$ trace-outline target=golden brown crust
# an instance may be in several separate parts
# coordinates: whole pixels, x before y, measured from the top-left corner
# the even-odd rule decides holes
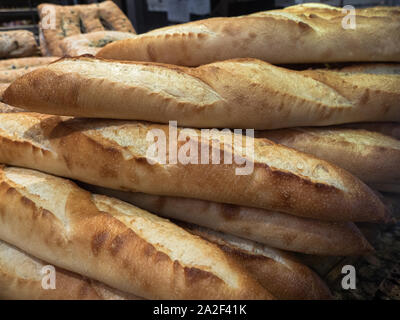
[[[278,212],[205,201],[194,199],[158,196],[140,193],[126,192],[98,187],[91,185],[84,185],[85,188],[95,193],[99,193],[118,198],[139,207],[164,217],[191,223],[261,243],[276,248],[310,254],[327,255],[358,255],[367,253],[373,250],[362,234],[353,223],[345,222],[332,222],[303,218]]]
[[[49,264],[29,255],[19,249],[0,240],[0,299],[37,300],[133,300],[142,299],[132,295],[120,292],[118,290],[112,289],[96,281],[91,280],[74,273],[59,268],[55,268],[55,289],[44,289],[42,286],[42,280],[44,276],[41,272],[44,267]]]
[[[119,290],[150,299],[267,299],[273,297],[264,289],[238,265],[215,246],[183,230],[170,222],[116,199],[91,194],[79,188],[70,181],[40,173],[36,171],[6,167],[0,171],[0,186],[1,212],[0,238],[43,260],[60,267],[93,278]]]
[[[356,10],[356,30],[344,29],[342,25],[343,19],[347,13],[343,13],[341,8],[329,7],[324,8],[308,6],[302,8],[294,6],[279,10],[266,11],[245,16],[225,18],[213,18],[157,29],[141,35],[134,39],[123,40],[109,44],[98,53],[99,57],[122,60],[153,61],[189,66],[195,66],[233,58],[257,58],[274,64],[338,62],[351,61],[400,61],[400,23],[398,7],[382,10],[378,8]]]
[[[213,127],[268,129],[311,125],[318,126],[354,122],[379,121],[400,121],[400,110],[398,103],[400,96],[400,75],[373,75],[351,74],[319,70],[298,72],[274,66],[262,61],[253,59],[240,59],[224,61],[195,68],[189,68],[153,63],[148,63],[101,60],[88,57],[77,58],[65,58],[33,72],[15,81],[5,93],[5,98],[8,103],[29,110],[43,113],[92,117],[130,119],[166,123],[170,120],[176,120],[180,126],[207,128]]]
[[[62,50],[61,41],[65,38],[71,36],[80,35],[82,31],[86,33],[99,31],[110,30],[135,33],[135,30],[127,17],[123,13],[116,4],[111,1],[105,1],[98,4],[83,5],[67,6],[63,6],[46,3],[38,5],[38,14],[42,20],[48,13],[49,8],[55,12],[55,28],[42,28],[40,25],[41,41],[41,45],[46,54],[57,56],[61,56],[67,53]]]
[[[0,32],[0,59],[7,58],[13,58],[31,56],[38,55],[39,52],[35,38],[33,33],[29,31],[25,30],[17,30],[15,31],[6,31]]]
[[[277,130],[259,132],[257,136],[270,139],[277,143],[285,145],[303,152],[308,153],[337,165],[352,173],[368,184],[400,184],[400,173],[398,169],[400,161],[400,141],[390,136],[385,135],[381,133],[360,129],[337,127],[327,127],[325,128],[296,128]],[[387,128],[388,132],[392,128]]]
[[[304,265],[300,263],[291,255],[280,250],[274,249],[258,243],[242,239],[229,235],[212,231],[208,229],[192,225],[182,224],[183,227],[190,232],[218,245],[218,246],[242,265],[270,292],[279,299],[312,300],[333,299],[330,291],[326,285],[317,274]]]
[[[165,125],[128,121],[75,119],[29,113],[17,115],[0,113],[0,162],[20,166],[32,168],[93,184],[114,189],[162,195],[186,197],[267,209],[323,220],[350,221],[381,221],[387,219],[387,212],[381,201],[366,185],[344,170],[327,162],[289,148],[278,145],[266,139],[249,139],[248,144],[254,143],[254,155],[247,149],[247,155],[243,155],[248,162],[249,174],[237,175],[236,169],[243,168],[242,165],[224,163],[199,165],[195,163],[184,164],[180,163],[165,165],[156,158],[149,158],[147,151],[153,141],[146,139],[147,133],[155,129],[164,132],[166,139],[166,150],[168,150],[169,128]],[[227,134],[222,132],[205,134],[195,130],[190,132],[184,131],[193,143],[200,145],[199,137],[203,139],[202,143],[210,152],[223,154],[224,150],[221,144]],[[234,147],[233,151],[237,158],[239,152]],[[240,135],[236,138],[244,140],[244,136]],[[242,141],[242,145],[246,146],[246,141]]]
[[[353,109],[366,115],[359,118],[350,118],[346,121],[335,123],[365,122],[396,121],[400,122],[400,110],[398,103],[400,96],[399,86],[400,82],[400,74],[375,74],[355,73],[337,72],[325,70],[315,70],[311,71],[303,71],[302,74],[333,88],[337,91],[337,93],[351,101],[357,108]]]

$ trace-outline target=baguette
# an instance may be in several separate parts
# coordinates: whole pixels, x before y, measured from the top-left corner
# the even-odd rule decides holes
[[[17,114],[0,114],[0,163],[32,168],[96,185],[120,190],[199,199],[261,208],[324,220],[349,221],[382,221],[388,219],[386,208],[373,191],[356,178],[344,170],[327,162],[277,144],[265,139],[257,139],[227,132],[201,132],[194,130],[177,130],[176,135],[181,140],[176,148],[180,159],[175,165],[173,152],[164,160],[148,151],[155,146],[150,134],[165,134],[165,150],[169,150],[169,139],[173,141],[175,134],[168,126],[141,122],[104,120],[76,119],[30,113]],[[229,163],[229,157],[244,160],[246,164]],[[215,154],[221,155],[222,161],[210,163]],[[196,162],[196,145],[201,147],[200,157]],[[199,164],[205,159],[203,155],[208,152],[209,164]],[[191,144],[190,158],[186,158],[188,144]]]
[[[256,58],[275,64],[337,62],[358,61],[400,61],[400,21],[399,17],[400,7],[393,7],[387,10],[373,9],[356,9],[356,29],[344,29],[342,23],[348,13],[343,13],[341,8],[322,5],[304,5],[301,7],[295,6],[280,10],[266,11],[239,17],[213,18],[157,29],[138,36],[137,38],[123,40],[109,44],[98,53],[99,57],[111,59],[160,62],[188,66],[195,66],[233,58]]]
[[[41,271],[48,264],[38,259],[27,254],[19,249],[0,240],[0,299],[35,300],[135,300],[142,299],[132,295],[124,293],[108,287],[100,283],[59,268],[55,268],[55,289],[44,289],[42,286],[42,280],[44,276]]]
[[[110,31],[98,31],[85,34],[81,34],[68,37],[64,38],[60,43],[60,46],[65,55],[73,56],[77,56],[87,54],[95,55],[100,49],[109,43],[119,40],[134,37],[136,34],[128,32]]]
[[[330,291],[324,282],[312,271],[307,267],[294,259],[291,255],[279,250],[268,247],[264,245],[207,229],[192,225],[182,224],[183,227],[190,232],[218,245],[224,251],[238,261],[270,292],[280,299],[312,300],[333,299]]]
[[[368,184],[400,184],[400,172],[399,168],[400,160],[400,141],[394,138],[378,132],[374,132],[361,129],[355,129],[336,127],[327,127],[325,128],[296,128],[266,131],[259,132],[257,136],[263,138],[267,138],[275,142],[315,156],[335,164],[347,170]]]
[[[33,33],[29,31],[25,30],[17,30],[15,31],[6,31],[0,32],[0,59],[9,58],[25,57],[28,56],[38,55],[39,52],[35,38]]]
[[[211,128],[215,127],[269,129],[310,125],[315,126],[354,122],[379,121],[400,121],[400,109],[398,103],[400,96],[400,75],[373,75],[351,74],[319,70],[298,72],[274,66],[256,59],[242,59],[225,61],[194,68],[189,68],[151,63],[129,62],[100,60],[86,57],[62,59],[28,74],[15,81],[5,92],[4,98],[7,103],[24,109],[43,113],[87,117],[130,119],[166,123],[170,120],[177,120],[180,126]]]
[[[276,248],[309,254],[328,255],[357,255],[370,253],[373,249],[355,225],[349,222],[333,222],[302,218],[287,214],[260,209],[236,206],[194,199],[158,196],[140,193],[134,193],[108,189],[91,185],[82,185],[93,193],[98,193],[117,198],[164,217],[194,224],[261,243]]]
[[[194,236],[168,221],[119,200],[89,193],[79,188],[70,181],[31,170],[6,167],[0,171],[0,188],[1,210],[0,239],[18,247],[30,254],[57,266],[75,272],[104,283],[119,290],[149,299],[269,299],[274,298],[238,265],[214,245]]]

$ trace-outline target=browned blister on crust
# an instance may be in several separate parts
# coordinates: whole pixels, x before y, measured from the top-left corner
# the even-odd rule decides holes
[[[7,103],[33,111],[43,113],[85,117],[130,119],[166,123],[170,120],[176,120],[180,126],[207,128],[243,128],[266,129],[301,126],[322,126],[354,122],[381,121],[400,121],[400,110],[398,103],[400,96],[400,75],[378,75],[352,74],[325,70],[295,71],[275,66],[257,59],[237,59],[214,63],[196,68],[190,68],[154,63],[111,61],[86,57],[65,58],[21,77],[8,88],[4,96]]]
[[[150,299],[267,299],[273,297],[264,289],[238,265],[215,246],[192,235],[168,221],[119,200],[103,196],[91,194],[79,188],[72,182],[31,170],[5,167],[0,172],[0,238],[35,256],[59,267],[79,273],[102,282],[119,290]]]
[[[195,130],[182,132],[179,128],[177,134],[187,134],[189,139],[198,146],[204,145],[210,156],[215,153],[222,154],[219,164],[206,164],[188,163],[166,164],[159,158],[148,153],[149,147],[155,143],[145,137],[150,133],[162,131],[166,138],[166,150],[169,150],[169,126],[142,122],[83,119],[79,119],[26,113],[24,114],[0,114],[0,162],[36,169],[108,188],[161,195],[185,197],[273,210],[323,220],[350,221],[381,221],[387,218],[386,209],[375,193],[359,180],[341,168],[314,157],[274,143],[268,140],[235,135],[235,140],[240,141],[247,154],[242,154],[236,142],[236,148],[228,143],[224,149],[223,143],[227,136],[232,140],[232,136],[225,132],[210,133],[201,133]],[[223,159],[226,151],[228,156],[245,159],[247,166],[227,163]],[[254,144],[254,153],[249,147],[246,151],[246,145]],[[246,174],[237,174],[239,169]]]

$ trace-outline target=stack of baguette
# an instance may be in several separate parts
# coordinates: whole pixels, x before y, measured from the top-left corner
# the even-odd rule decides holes
[[[330,299],[330,291],[318,275],[287,251],[317,255],[360,255],[372,253],[373,248],[357,227],[357,222],[392,223],[391,213],[377,190],[399,192],[400,128],[400,67],[396,64],[367,64],[335,69],[292,70],[269,63],[291,63],[366,60],[400,62],[400,52],[393,28],[398,27],[397,8],[359,10],[361,26],[350,34],[342,29],[340,9],[314,4],[234,18],[210,19],[155,31],[127,40],[117,41],[100,50],[97,58],[87,56],[64,58],[17,78],[4,92],[3,99],[8,105],[30,112],[0,112],[0,241],[0,298],[62,299]],[[232,157],[245,159],[254,169],[248,174],[236,175],[243,166],[235,163],[205,164],[165,162],[147,152],[154,142],[148,139],[149,132],[161,132],[167,138],[166,150],[170,150],[171,127],[166,124],[177,120],[176,135],[201,144],[203,152],[223,154],[228,147]],[[40,268],[48,264],[54,265],[60,277],[56,291],[49,292],[41,286]],[[257,129],[255,137],[215,130],[199,135],[202,128]],[[335,50],[336,40],[328,37],[340,33],[351,53]],[[253,153],[235,149],[232,140],[253,144]],[[373,46],[365,54],[362,44],[376,38],[383,41],[383,47]],[[285,35],[274,48],[272,34]],[[371,32],[368,19],[381,26]],[[270,39],[270,45],[263,43],[263,39]],[[279,27],[286,33],[275,33]],[[314,54],[306,54],[312,46]]]

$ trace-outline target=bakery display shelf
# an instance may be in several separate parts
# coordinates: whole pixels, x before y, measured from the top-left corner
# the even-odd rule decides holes
[[[37,9],[35,8],[17,8],[15,9],[0,9],[0,16],[3,17],[30,17],[33,15],[37,15]]]
[[[0,31],[28,30],[38,35],[38,30],[36,25],[38,22],[38,12],[35,4],[30,0],[20,0],[18,1],[1,1],[0,6]]]

